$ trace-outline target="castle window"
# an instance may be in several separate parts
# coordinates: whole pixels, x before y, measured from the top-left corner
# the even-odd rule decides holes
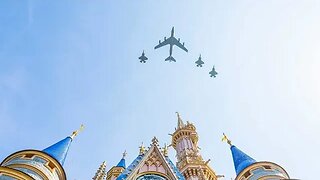
[[[27,154],[23,157],[32,159],[34,155],[32,154]]]
[[[148,174],[138,177],[138,179],[136,180],[165,180],[167,179],[163,177],[155,174]]]
[[[52,171],[55,167],[55,166],[52,162],[49,162],[48,165],[51,169]]]
[[[248,178],[251,174],[250,170],[249,172],[248,170],[244,175],[245,178]]]
[[[266,165],[262,166],[266,169],[271,169],[271,166]]]

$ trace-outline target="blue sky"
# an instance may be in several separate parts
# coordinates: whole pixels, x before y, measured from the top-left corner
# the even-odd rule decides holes
[[[142,141],[146,144],[150,143],[153,136],[157,136],[161,144],[170,143],[168,133],[172,133],[176,124],[176,111],[180,112],[183,119],[193,122],[196,126],[200,137],[199,144],[204,159],[212,159],[211,166],[219,174],[224,174],[227,180],[235,176],[230,150],[220,140],[223,132],[229,135],[235,145],[257,160],[265,160],[275,162],[284,167],[292,178],[313,179],[317,173],[319,158],[317,150],[320,146],[318,138],[320,127],[319,119],[320,115],[320,32],[320,2],[315,0],[300,1],[296,0],[242,1],[220,1],[216,0],[200,1],[170,0],[156,1],[145,0],[137,1],[50,1],[30,0],[26,1],[8,0],[0,2],[0,114],[1,134],[0,159],[22,149],[42,149],[69,135],[83,123],[87,126],[85,131],[74,140],[65,163],[65,168],[69,179],[85,180],[91,178],[102,161],[107,160],[108,169],[119,161],[124,150],[128,152],[127,163],[131,162],[138,154],[138,147]],[[159,40],[169,36],[172,25],[176,30],[176,36],[186,43],[189,53],[174,48],[173,54],[177,62],[171,63],[163,61],[168,55],[168,47],[157,50],[152,50]],[[205,64],[204,68],[196,68],[194,63],[201,52]],[[138,58],[144,49],[150,60],[145,64],[140,64]],[[216,79],[210,78],[208,73],[214,64],[219,74]],[[175,161],[175,153],[171,148],[170,155]]]

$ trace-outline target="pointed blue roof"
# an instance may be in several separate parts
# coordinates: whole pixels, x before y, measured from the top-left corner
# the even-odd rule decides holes
[[[119,162],[116,167],[121,167],[126,168],[126,165],[125,160],[123,157]]]
[[[232,153],[235,169],[237,175],[243,170],[247,167],[251,165],[256,162],[255,160],[243,152],[235,146],[233,145],[232,144],[230,148]]]
[[[145,155],[140,155],[128,166],[129,167],[125,169],[116,179],[117,180],[122,180],[127,178],[127,177],[132,171],[141,161],[144,156]]]
[[[48,154],[54,158],[63,166],[65,160],[70,146],[72,141],[72,138],[70,137],[66,137],[66,138],[58,142],[43,150],[43,152],[47,153]]]

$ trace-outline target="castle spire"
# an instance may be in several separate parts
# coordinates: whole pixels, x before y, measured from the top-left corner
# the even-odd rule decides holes
[[[232,144],[230,148],[232,153],[234,164],[235,170],[237,175],[244,169],[249,166],[256,162],[256,160],[255,160],[249,156],[245,153],[243,152],[235,146],[233,145]]]
[[[117,179],[117,178],[120,174],[126,170],[126,163],[125,158],[127,154],[125,150],[121,159],[116,166],[113,166],[107,173],[106,180],[113,180]]]
[[[120,161],[119,162],[116,167],[121,167],[126,168],[125,156],[127,155],[126,151],[124,151],[123,155]]]
[[[249,156],[245,153],[243,152],[235,146],[231,144],[231,140],[223,133],[223,136],[222,141],[226,141],[230,146],[230,151],[231,149],[234,164],[235,170],[237,175],[243,170],[247,167],[251,165],[257,161],[255,160]]]
[[[63,166],[64,163],[70,146],[73,139],[81,130],[82,132],[82,130],[84,126],[82,124],[79,130],[73,132],[72,135],[67,137],[43,150],[43,151],[51,156],[55,159]]]
[[[95,180],[104,180],[104,179],[106,175],[106,162],[104,161],[100,166],[95,175],[92,179]]]
[[[182,119],[181,118],[179,113],[177,112],[176,112],[178,120],[177,125],[177,129],[183,128],[185,126]]]
[[[257,161],[239,149],[234,145],[232,145],[230,140],[229,140],[225,134],[223,134],[223,136],[222,140],[227,142],[230,146],[231,154],[232,152],[233,161],[236,173],[236,177],[235,180],[248,179],[270,179],[271,176],[272,178],[273,179],[290,179],[290,178],[286,171],[280,166],[275,163],[270,162],[266,161]]]

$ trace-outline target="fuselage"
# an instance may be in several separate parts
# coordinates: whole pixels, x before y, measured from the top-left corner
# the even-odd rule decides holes
[[[177,40],[174,36],[174,26],[171,31],[171,36],[168,38],[164,37],[164,41],[163,42],[159,41],[159,43],[154,49],[160,48],[160,47],[168,45],[170,46],[169,55],[169,57],[164,60],[169,61],[175,61],[173,62],[177,61],[172,57],[173,50],[173,46],[175,45],[187,52],[189,51],[184,47],[184,42],[182,45],[180,42],[180,38]]]
[[[170,42],[170,56],[172,56],[172,52],[174,43],[172,39]],[[171,31],[171,35],[170,39],[174,38],[175,40],[174,35],[174,26]]]

